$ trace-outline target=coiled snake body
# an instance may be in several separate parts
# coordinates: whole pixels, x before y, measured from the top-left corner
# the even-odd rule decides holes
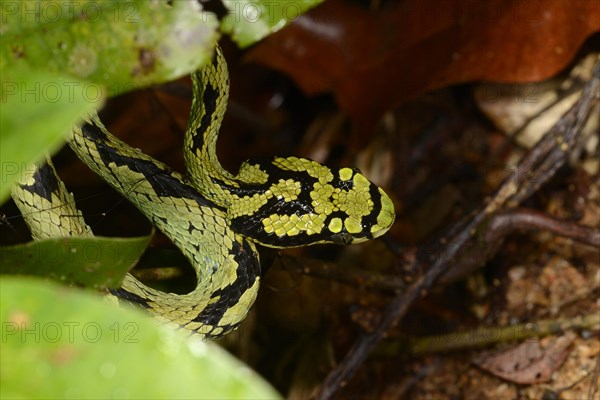
[[[273,247],[289,247],[323,243],[350,244],[378,237],[388,230],[395,218],[394,206],[388,196],[356,170],[349,168],[328,168],[310,160],[293,157],[245,161],[236,177],[224,170],[216,158],[216,141],[227,102],[229,85],[226,64],[219,48],[213,62],[193,74],[194,99],[184,141],[184,151],[187,175],[181,175],[160,162],[129,146],[110,134],[94,113],[66,139],[72,149],[82,161],[130,201],[170,238],[189,260],[196,271],[198,286],[190,293],[182,295],[164,292],[148,287],[127,273],[120,289],[112,292],[121,298],[140,305],[154,313],[159,320],[174,323],[208,337],[217,337],[235,328],[246,316],[257,295],[261,271],[255,243]],[[92,234],[72,198],[49,162],[26,176],[13,190],[13,197],[31,230],[34,239]]]

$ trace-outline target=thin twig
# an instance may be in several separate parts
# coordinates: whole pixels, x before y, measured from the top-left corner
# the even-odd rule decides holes
[[[600,82],[600,62],[594,68],[593,77],[586,85],[581,97],[568,113],[564,115],[550,131],[546,133],[533,149],[528,152],[515,171],[503,183],[492,200],[485,206],[480,208],[472,218],[456,236],[452,238],[451,245],[434,260],[429,259],[431,266],[428,271],[414,282],[405,293],[397,296],[385,307],[378,327],[371,333],[361,335],[355,342],[339,365],[328,375],[317,397],[322,400],[329,399],[352,377],[374,347],[395,324],[403,317],[414,302],[426,293],[441,274],[447,269],[449,264],[463,246],[468,242],[488,216],[507,207],[515,207],[551,178],[554,174],[566,161],[567,151],[578,142],[590,111],[598,101]]]
[[[477,236],[483,237],[483,243],[476,244],[475,251],[461,252],[461,257],[439,280],[439,284],[446,284],[466,276],[474,270],[484,265],[486,261],[494,255],[501,244],[503,238],[515,232],[544,230],[591,246],[600,247],[600,230],[588,227],[572,222],[557,219],[539,211],[531,209],[518,208],[518,209],[504,211],[493,214],[484,225],[484,232]],[[386,292],[394,292],[405,291],[408,282],[396,275],[382,273],[370,270],[349,268],[335,263],[329,263],[306,257],[291,257],[283,255],[279,257],[281,268],[288,271],[319,278]]]
[[[386,274],[364,269],[350,268],[334,263],[329,263],[306,257],[293,257],[282,255],[279,257],[281,268],[287,271],[294,272],[309,276],[348,284],[376,290],[391,292],[397,292],[405,289],[408,284],[397,275]]]
[[[453,351],[468,348],[477,348],[499,343],[518,341],[546,336],[570,330],[597,329],[600,324],[600,316],[597,312],[573,318],[566,318],[536,321],[520,324],[504,326],[485,326],[463,331],[423,337],[415,339],[409,343],[408,351],[414,354],[434,353],[448,351]]]
[[[446,272],[439,278],[438,283],[444,285],[462,278],[483,265],[492,257],[500,247],[504,238],[514,232],[533,231],[542,230],[589,245],[600,248],[600,230],[585,226],[572,222],[558,219],[536,210],[521,208],[499,212],[492,214],[483,228],[483,232],[478,235],[483,240],[474,244],[476,251],[468,251],[468,257],[462,257]]]
[[[498,240],[510,233],[516,231],[543,230],[595,247],[600,247],[600,230],[585,226],[572,222],[557,219],[539,211],[528,209],[516,209],[495,214],[489,221],[488,229],[485,235],[485,240],[489,242]]]

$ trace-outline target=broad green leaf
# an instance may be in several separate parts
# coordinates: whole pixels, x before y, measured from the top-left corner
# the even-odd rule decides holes
[[[232,39],[241,47],[246,47],[254,43],[268,35],[282,28],[289,22],[293,20],[311,8],[322,2],[321,0],[225,0],[223,2],[229,12],[225,17],[221,26],[222,31],[231,35]]]
[[[69,1],[13,1],[0,3],[0,16],[2,23],[0,30],[0,67],[5,70],[25,63],[33,69],[42,69],[63,75],[86,80],[107,88],[110,96],[138,88],[175,79],[193,71],[210,59],[218,35],[217,30],[218,23],[214,15],[203,12],[196,1],[173,1],[171,6],[165,1],[118,1],[114,0],[96,1],[87,0]],[[82,92],[85,87],[75,87]]]
[[[0,309],[2,352],[0,359],[0,398],[14,398],[43,399],[56,398],[97,399],[277,399],[282,398],[271,387],[252,371],[216,345],[191,337],[185,338],[182,332],[160,325],[136,310],[115,307],[88,293],[31,278],[4,278],[0,278]]]
[[[64,135],[89,112],[100,107],[104,97],[97,91],[88,92],[87,88],[95,88],[88,82],[72,78],[65,78],[59,74],[38,70],[33,70],[23,65],[15,65],[10,68],[1,68],[0,147],[0,205],[9,197],[12,184],[21,178],[22,171],[33,163],[41,161],[46,153],[54,153],[64,144]]]
[[[7,274],[32,275],[46,277],[88,287],[99,288],[115,288],[119,287],[125,274],[135,265],[145,250],[151,238],[151,236],[128,238],[86,237],[67,237],[46,239],[17,245],[0,247],[0,273]]]

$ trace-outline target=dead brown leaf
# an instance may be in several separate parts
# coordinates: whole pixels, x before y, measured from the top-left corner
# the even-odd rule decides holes
[[[550,381],[553,373],[562,365],[571,350],[571,346],[576,336],[573,332],[568,332],[563,336],[558,338],[544,348],[542,348],[539,341],[521,343],[517,346],[491,355],[484,356],[473,361],[476,365],[492,374],[508,381],[520,384],[535,384]]]
[[[555,74],[568,64],[586,38],[600,29],[600,2],[591,0],[508,0],[497,1],[447,0],[406,0],[388,3],[373,12],[349,1],[328,1],[297,19],[288,27],[266,39],[249,52],[249,59],[276,69],[292,77],[307,94],[333,92],[341,108],[348,113],[360,129],[369,129],[386,111],[410,98],[429,90],[452,84],[477,80],[520,83],[543,80]]]

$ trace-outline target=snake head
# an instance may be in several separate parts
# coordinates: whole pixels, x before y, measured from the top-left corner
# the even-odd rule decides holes
[[[320,243],[351,244],[379,237],[389,230],[395,218],[394,206],[389,196],[380,188],[371,182],[355,168],[329,168],[308,159],[292,157],[285,158],[277,157],[266,161],[247,161],[240,170],[238,177],[258,177],[263,188],[260,195],[252,194],[259,201],[251,212],[239,218],[232,218],[232,228],[240,233],[253,238],[258,243],[271,247],[285,247],[302,246]]]
[[[320,212],[324,211],[327,216],[323,224],[324,230],[329,237],[326,241],[342,245],[358,243],[381,236],[388,231],[395,219],[395,209],[390,197],[380,188],[368,180],[357,168],[347,168],[329,169],[334,178],[325,184],[320,180],[313,184],[313,191],[311,197],[313,207]]]

